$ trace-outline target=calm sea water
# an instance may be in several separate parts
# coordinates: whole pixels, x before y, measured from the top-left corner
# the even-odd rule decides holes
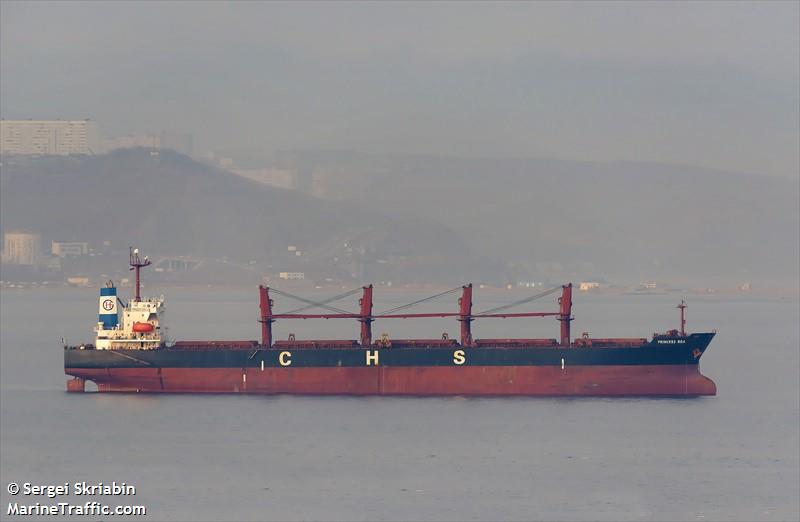
[[[124,481],[137,487],[136,499],[108,502],[145,504],[153,520],[793,520],[799,519],[800,463],[799,311],[797,301],[690,296],[689,330],[719,330],[700,368],[718,384],[718,397],[695,399],[517,399],[198,396],[66,395],[60,338],[75,342],[91,339],[97,304],[94,290],[60,289],[2,291],[0,334],[0,438],[2,486],[0,518],[6,519],[9,481],[54,484],[79,481]],[[208,289],[168,289],[168,320],[173,338],[255,339],[258,335],[256,290]],[[678,326],[675,296],[576,296],[574,331],[600,336],[641,336]],[[474,327],[478,336],[557,336],[557,322],[548,320],[487,321]],[[288,324],[278,324],[277,337],[356,337],[358,327],[350,322],[310,321]],[[375,334],[386,331],[395,337],[458,334],[456,321],[403,321],[376,325]],[[501,301],[475,293],[478,311]],[[399,295],[378,309],[412,299]]]

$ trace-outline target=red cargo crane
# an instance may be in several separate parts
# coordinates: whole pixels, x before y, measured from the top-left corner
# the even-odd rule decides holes
[[[352,313],[328,304],[356,293],[357,289],[320,301],[314,301],[266,286],[259,286],[260,304],[260,321],[262,328],[262,346],[273,347],[272,324],[279,319],[356,319],[360,324],[360,346],[372,346],[372,323],[378,319],[437,318],[455,317],[460,323],[460,345],[467,347],[488,343],[511,346],[527,343],[547,345],[547,339],[519,339],[473,340],[470,324],[476,319],[485,318],[556,317],[561,323],[561,346],[570,346],[570,328],[572,300],[572,283],[560,287],[562,295],[559,299],[559,310],[550,312],[533,312],[511,313],[504,311],[510,308],[515,307],[556,292],[559,287],[552,288],[530,297],[476,314],[472,313],[472,284],[454,288],[386,311],[377,315],[373,314],[373,285],[361,287],[362,295],[359,301],[360,313]],[[460,290],[459,312],[397,313],[417,305],[453,293]],[[272,308],[274,303],[270,297],[270,291],[306,303],[304,307],[286,313],[274,314]],[[297,313],[315,307],[326,309],[331,313]],[[403,342],[413,344],[423,344],[434,340],[411,339]],[[443,338],[450,344],[456,342]]]

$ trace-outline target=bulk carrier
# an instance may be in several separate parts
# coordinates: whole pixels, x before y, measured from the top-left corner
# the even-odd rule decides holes
[[[588,396],[700,396],[717,394],[714,382],[699,372],[699,361],[716,333],[685,333],[685,302],[680,303],[680,328],[646,338],[591,338],[585,333],[573,340],[569,331],[572,318],[572,284],[560,286],[508,305],[473,313],[472,285],[467,285],[379,313],[373,313],[373,286],[367,286],[321,301],[313,301],[259,285],[261,340],[241,341],[204,340],[167,342],[162,323],[165,307],[164,298],[140,298],[140,270],[151,264],[147,257],[140,258],[138,250],[130,249],[130,267],[135,273],[135,294],[128,304],[122,301],[112,283],[101,289],[95,343],[64,347],[64,363],[68,392],[84,392],[86,380],[95,382],[99,392],[298,394],[339,395]],[[533,318],[552,317],[560,322],[560,339],[474,339],[471,323],[483,318]],[[272,340],[273,322],[294,319],[346,319],[360,322],[359,340],[300,340],[291,335],[288,340]],[[373,321],[400,318],[454,318],[460,322],[460,339],[392,339],[386,333],[373,340]],[[414,305],[460,291],[457,312],[427,313],[402,313]],[[561,291],[556,311],[511,313],[506,310]],[[287,313],[274,313],[270,293],[298,299],[305,306]],[[337,308],[329,303],[361,292],[357,314]],[[324,309],[327,313],[300,313],[316,307]]]

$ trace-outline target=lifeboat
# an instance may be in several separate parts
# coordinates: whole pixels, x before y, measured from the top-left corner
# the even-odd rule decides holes
[[[138,322],[134,322],[132,327],[132,331],[137,333],[152,332],[154,328],[153,324],[149,323]]]

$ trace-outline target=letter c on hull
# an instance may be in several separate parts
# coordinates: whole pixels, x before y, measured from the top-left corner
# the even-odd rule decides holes
[[[291,353],[288,351],[281,351],[278,358],[280,366],[287,366],[291,365]]]

